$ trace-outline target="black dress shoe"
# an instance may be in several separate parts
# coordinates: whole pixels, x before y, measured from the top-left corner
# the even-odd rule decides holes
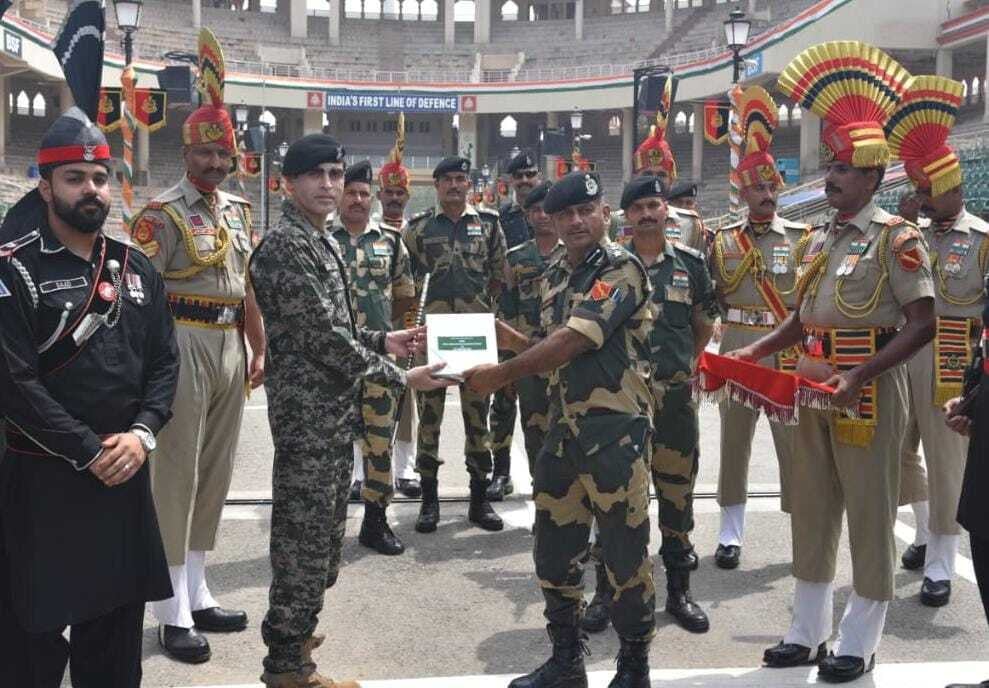
[[[920,596],[920,600],[923,605],[931,607],[939,607],[947,605],[950,599],[951,589],[951,580],[933,581],[925,576],[922,586]]]
[[[506,497],[510,495],[514,492],[514,486],[510,476],[506,475],[494,475],[490,485],[487,490],[487,496],[488,500],[493,502],[502,501]]]
[[[402,478],[396,480],[396,489],[406,497],[414,499],[419,498],[422,494],[422,488],[418,479],[400,479]]]
[[[361,496],[362,486],[362,481],[354,481],[351,486],[348,499],[349,503],[360,503],[362,500]]]
[[[763,660],[765,666],[772,668],[785,668],[819,663],[826,657],[827,653],[826,643],[821,643],[815,651],[808,647],[793,643],[786,643],[782,642],[765,650]]]
[[[867,665],[863,658],[848,655],[836,656],[830,655],[821,661],[818,668],[818,678],[831,683],[841,683],[855,680],[873,669],[875,664],[875,654],[871,657]]]
[[[189,629],[167,625],[160,625],[158,636],[159,644],[166,655],[178,661],[193,664],[203,663],[209,660],[211,656],[211,652],[208,640],[193,629]]]
[[[247,614],[243,611],[224,610],[220,606],[191,612],[197,630],[212,632],[235,632],[244,630],[247,625]]]
[[[911,544],[904,552],[901,558],[902,567],[907,570],[918,570],[924,567],[925,563],[927,545],[915,545]]]
[[[741,550],[740,546],[719,544],[716,550],[715,557],[715,562],[718,567],[724,569],[734,569],[738,567],[740,560],[740,554]]]

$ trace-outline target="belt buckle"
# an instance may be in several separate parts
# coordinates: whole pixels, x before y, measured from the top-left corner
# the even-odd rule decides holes
[[[743,319],[746,324],[751,326],[760,325],[760,314],[755,311],[743,311]]]
[[[811,356],[819,358],[824,358],[824,344],[822,336],[811,334],[805,335],[804,346],[807,353]]]
[[[216,324],[227,325],[234,323],[236,319],[236,313],[235,309],[229,306],[222,306]]]

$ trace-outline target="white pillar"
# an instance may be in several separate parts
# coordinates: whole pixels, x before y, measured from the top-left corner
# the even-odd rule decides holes
[[[748,0],[748,5],[747,12],[750,16],[756,12],[756,0]]]
[[[459,149],[458,154],[468,156],[468,150],[472,167],[476,166],[478,158],[478,139],[477,132],[478,128],[477,115],[473,113],[461,113],[459,117]]]
[[[953,73],[953,50],[944,48],[941,48],[936,51],[936,63],[935,74],[941,76],[951,78]]]
[[[0,163],[5,163],[5,156],[7,139],[8,123],[8,82],[6,77],[0,75]]]
[[[323,125],[323,111],[316,109],[306,109],[303,114],[303,135],[317,133],[321,133]]]
[[[554,111],[546,112],[546,127],[549,129],[555,129],[559,127],[558,113]]]
[[[987,52],[986,53],[986,68],[983,72],[981,80],[980,97],[983,98],[985,107],[983,121],[985,122],[989,122],[989,97],[986,97],[985,88],[986,75],[989,75],[989,34],[987,34],[986,39]]]
[[[475,5],[474,40],[474,44],[485,44],[490,43],[491,23],[492,0],[476,0]]]
[[[622,180],[627,183],[632,177],[633,171],[633,155],[635,142],[633,138],[634,120],[634,111],[632,107],[622,108],[621,121],[622,149]]]
[[[800,168],[801,176],[816,173],[820,166],[820,142],[821,122],[820,118],[807,109],[801,109],[800,146]]]
[[[443,0],[444,41],[444,45],[454,45],[455,41],[455,10],[454,8],[455,0]]]
[[[142,185],[149,185],[149,165],[150,143],[150,135],[147,129],[139,125],[137,128],[137,133],[135,151],[135,159],[137,171],[137,178]]]
[[[692,142],[692,179],[695,183],[699,183],[702,177],[704,146],[704,103],[694,103],[693,108],[694,128]]]
[[[583,39],[584,19],[584,0],[576,0],[575,5],[575,34],[576,40],[580,41]]]
[[[66,82],[62,81],[59,85],[59,104],[60,112],[64,113],[74,105],[74,100],[72,96],[71,90]]]
[[[664,0],[664,8],[665,30],[667,34],[671,33],[673,29],[673,23],[675,4],[675,0]]]
[[[341,0],[329,0],[329,15],[328,19],[329,25],[329,30],[328,32],[330,45],[336,46],[340,45],[341,19],[341,12],[342,4]]]
[[[306,0],[289,0],[290,4],[289,8],[290,14],[290,34],[292,38],[307,38],[307,15]]]
[[[193,28],[199,30],[202,26],[202,18],[201,0],[192,0],[192,18]]]

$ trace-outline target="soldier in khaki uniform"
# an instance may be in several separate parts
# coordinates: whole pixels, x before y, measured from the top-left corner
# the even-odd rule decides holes
[[[829,157],[825,191],[836,216],[812,232],[798,275],[798,309],[770,334],[733,354],[750,362],[802,343],[797,374],[833,386],[832,407],[853,407],[853,414],[802,408],[796,433],[801,458],[792,464],[790,492],[794,576],[796,580],[792,622],[781,643],[766,650],[763,661],[772,668],[819,662],[818,677],[833,682],[852,681],[873,668],[889,602],[894,597],[895,520],[899,483],[900,452],[907,425],[908,386],[904,362],[930,340],[934,333],[933,288],[927,251],[918,228],[877,208],[871,199],[883,177],[890,153],[882,128],[912,79],[906,70],[876,48],[848,40],[809,48],[788,65],[779,78],[780,90],[828,122],[822,136]],[[833,655],[827,655],[826,644],[832,633],[834,579],[843,512],[847,512],[854,584],[841,621]],[[846,95],[864,81],[875,85],[872,97]],[[821,66],[832,58],[854,66],[836,73]]]
[[[922,547],[911,546],[903,559],[908,566],[915,557],[925,570],[920,599],[923,604],[937,607],[949,603],[960,529],[955,519],[967,454],[968,438],[952,431],[943,421],[942,407],[949,399],[961,396],[964,371],[970,365],[973,348],[982,330],[981,313],[985,301],[983,279],[989,267],[989,224],[965,210],[961,167],[956,153],[945,143],[963,94],[963,84],[943,77],[917,76],[898,111],[887,126],[892,153],[903,160],[922,209],[931,222],[923,231],[930,251],[935,285],[935,306],[937,329],[934,340],[921,349],[907,364],[912,411],[903,456],[904,468],[919,466],[918,443],[923,442],[928,485],[910,484],[923,476],[923,469],[903,472],[901,491],[920,495],[929,487],[929,543]]]
[[[407,252],[399,234],[370,219],[373,175],[370,162],[364,161],[348,168],[345,173],[343,197],[331,233],[340,248],[344,262],[349,269],[348,285],[358,327],[387,332],[392,329],[393,311],[404,312],[413,305],[415,293]],[[371,381],[365,381],[362,399],[364,432],[354,444],[363,466],[362,498],[365,511],[358,542],[385,555],[397,555],[405,551],[402,542],[391,530],[386,519],[386,511],[394,492],[391,456],[391,446],[401,393]]]
[[[773,131],[778,122],[777,107],[769,93],[756,85],[745,90],[738,99],[744,134],[743,149],[745,155],[737,169],[740,195],[750,209],[746,219],[720,229],[715,235],[711,256],[711,266],[723,312],[723,332],[720,347],[721,353],[741,348],[756,341],[782,322],[796,305],[797,246],[808,229],[807,225],[788,221],[776,214],[778,191],[783,183],[769,150]],[[738,567],[743,541],[745,512],[752,441],[759,412],[727,399],[720,404],[721,438],[718,502],[721,508],[721,524],[715,560],[719,568],[732,569]],[[779,467],[783,511],[789,513],[789,474],[793,450],[792,443],[793,427],[769,420]],[[796,351],[791,349],[759,362],[766,367],[792,371],[796,363]]]
[[[171,657],[188,663],[209,660],[209,643],[197,630],[230,631],[246,628],[246,613],[222,610],[210,593],[205,579],[205,553],[214,548],[223,505],[229,488],[247,387],[262,384],[264,366],[265,340],[260,316],[245,274],[252,249],[251,220],[248,201],[219,190],[236,154],[234,129],[222,101],[222,54],[211,32],[204,28],[200,35],[201,80],[208,103],[191,114],[183,126],[184,156],[187,173],[180,182],[154,199],[133,219],[132,237],[163,275],[175,323],[181,365],[173,419],[158,437],[158,460],[152,463],[152,486],[175,597],[152,605],[160,623],[159,642]],[[254,355],[248,366],[244,341],[245,332]]]
[[[410,219],[405,239],[410,255],[414,277],[420,285],[426,273],[432,274],[424,306],[426,313],[480,313],[496,311],[505,272],[505,242],[497,214],[468,205],[470,160],[450,156],[441,161],[433,171],[438,203],[436,207]],[[465,429],[465,460],[470,479],[471,501],[467,520],[486,530],[501,531],[503,523],[491,506],[487,494],[492,466],[488,428],[489,396],[475,393],[465,385],[460,385],[461,408]],[[415,530],[424,533],[435,532],[439,520],[438,471],[443,462],[439,454],[439,438],[446,398],[445,389],[418,394],[420,417],[416,466],[422,481],[423,499]]]

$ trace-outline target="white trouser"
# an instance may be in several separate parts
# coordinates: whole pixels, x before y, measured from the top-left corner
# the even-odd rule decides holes
[[[396,480],[402,479],[407,480],[417,479],[418,477],[414,469],[415,459],[415,438],[411,441],[396,441],[394,445],[392,455],[394,476]]]
[[[947,535],[931,534],[927,546],[925,564],[925,576],[933,581],[949,581],[954,578],[956,557],[959,545],[959,535]]]
[[[351,483],[359,481],[363,482],[365,475],[364,477],[363,455],[358,442],[353,442],[353,461],[352,478]]]
[[[928,501],[922,501],[920,502],[915,502],[910,505],[915,517],[916,524],[915,537],[912,545],[918,546],[927,545],[930,538],[929,524],[930,510]]]
[[[821,643],[829,639],[832,633],[833,603],[833,583],[813,583],[797,579],[795,589],[792,624],[784,637],[784,643],[793,643],[814,649]],[[851,655],[868,660],[877,651],[884,625],[889,602],[865,599],[852,592],[847,603],[838,631],[838,636],[833,653],[837,655]]]
[[[192,617],[192,612],[219,606],[208,589],[205,578],[205,551],[189,551],[186,556],[186,563],[183,565],[169,566],[169,572],[173,589],[173,597],[152,603],[153,611],[160,624],[185,628],[192,628],[194,624]]]
[[[721,507],[721,515],[719,540],[719,544],[741,546],[743,542],[744,527],[745,519],[745,503],[736,505]]]

